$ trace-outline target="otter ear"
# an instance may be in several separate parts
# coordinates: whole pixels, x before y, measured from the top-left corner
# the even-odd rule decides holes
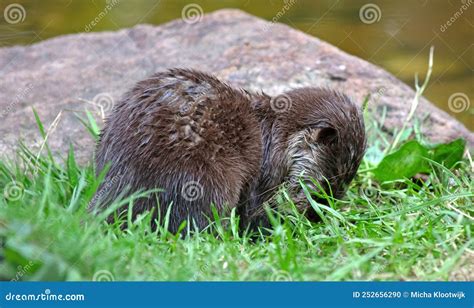
[[[337,135],[337,130],[331,127],[324,127],[326,128],[321,128],[318,133],[316,140],[317,142],[325,145],[329,145],[334,143],[337,141],[338,133]]]

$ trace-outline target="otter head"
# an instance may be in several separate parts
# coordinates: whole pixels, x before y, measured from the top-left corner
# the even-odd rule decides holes
[[[284,181],[288,183],[299,209],[305,211],[310,219],[319,219],[307,201],[301,186],[301,181],[314,190],[324,189],[327,194],[337,198],[343,197],[349,184],[355,176],[365,151],[366,145],[366,138],[363,117],[358,107],[345,95],[331,90],[319,88],[302,88],[287,92],[271,99],[271,108],[277,110],[274,125],[282,134],[280,136],[286,145],[281,162],[286,167]],[[324,203],[326,199],[322,198],[316,201]],[[313,178],[318,184],[314,186]]]

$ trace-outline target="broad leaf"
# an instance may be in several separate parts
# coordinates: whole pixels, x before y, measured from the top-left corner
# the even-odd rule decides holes
[[[433,155],[432,159],[448,168],[452,168],[457,162],[461,161],[464,153],[466,142],[460,138],[446,144],[439,144],[433,148]]]
[[[421,144],[415,140],[410,141],[401,146],[398,150],[384,157],[374,171],[376,179],[382,182],[386,181],[390,181],[412,177],[418,173],[430,173],[431,169],[429,160],[435,161],[443,165],[448,168],[452,168],[456,163],[462,160],[466,142],[462,139],[458,139],[450,143],[437,145],[433,147],[428,147]]]
[[[423,146],[415,139],[404,144],[396,151],[386,156],[380,163],[374,171],[376,179],[382,182],[385,181],[389,181],[411,177],[418,173],[429,172],[430,168],[429,164],[426,158],[431,158],[428,149]]]

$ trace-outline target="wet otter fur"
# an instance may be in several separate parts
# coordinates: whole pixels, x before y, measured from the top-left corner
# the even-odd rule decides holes
[[[137,83],[114,108],[101,133],[96,153],[96,164],[98,175],[106,166],[110,168],[89,209],[104,210],[119,196],[125,196],[134,192],[160,188],[164,192],[153,193],[150,197],[135,199],[132,217],[152,209],[156,218],[163,218],[170,206],[169,230],[175,233],[185,219],[200,230],[208,225],[212,204],[221,216],[225,216],[236,206],[243,226],[267,224],[262,208],[282,183],[288,183],[300,210],[305,211],[312,220],[317,218],[302,193],[299,180],[310,183],[310,177],[319,182],[323,188],[337,198],[341,198],[357,170],[365,150],[366,142],[363,120],[359,108],[346,96],[333,90],[306,87],[290,91],[275,97],[233,88],[210,75],[199,71],[183,69],[172,69]],[[125,206],[114,213],[122,216],[129,208]],[[107,220],[113,221],[114,215]]]

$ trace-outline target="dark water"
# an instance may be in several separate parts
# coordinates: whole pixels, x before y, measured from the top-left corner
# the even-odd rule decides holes
[[[435,46],[435,57],[433,75],[425,96],[437,105],[463,122],[472,130],[474,129],[474,17],[474,0],[350,1],[332,1],[286,0],[289,8],[278,20],[302,31],[327,41],[343,50],[381,66],[411,86],[414,84],[414,76],[418,71],[423,77],[427,67],[429,46]],[[0,13],[5,13],[8,5],[19,4],[24,8],[19,17],[0,16],[0,46],[8,46],[16,44],[30,44],[52,37],[64,34],[83,32],[87,24],[98,16],[104,9],[105,1],[93,0],[0,0]],[[161,1],[149,0],[107,0],[118,3],[100,21],[92,31],[114,30],[142,23],[159,24],[181,17],[183,7],[191,3],[197,4],[205,13],[223,8],[237,8],[269,20],[275,17],[283,9],[285,2],[281,0],[245,0],[183,1],[165,0]],[[361,8],[367,4],[371,4],[363,10],[367,15],[360,16]],[[6,22],[6,18],[12,18],[13,23]]]

